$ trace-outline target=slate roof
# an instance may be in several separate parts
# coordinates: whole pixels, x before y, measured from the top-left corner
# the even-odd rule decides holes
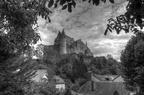
[[[93,77],[97,78],[99,81],[108,81],[106,80],[108,77],[109,81],[113,81],[118,77],[120,76],[118,75],[99,75],[93,74]]]
[[[65,84],[65,81],[59,76],[54,76],[55,81],[56,79],[56,84]]]
[[[120,95],[130,95],[130,92],[125,89],[124,81],[122,77],[119,75],[94,75],[93,73],[92,78],[92,80],[85,83],[85,84],[81,86],[78,92],[78,93],[86,95],[114,95],[112,94],[116,91],[118,91]],[[110,78],[109,82],[108,80],[107,82],[106,78]],[[92,92],[92,84],[93,82],[93,87],[94,87]]]
[[[94,82],[94,88],[95,86],[94,91],[91,91],[91,81],[88,81],[87,83],[82,86],[78,92],[79,93],[87,95],[114,95],[112,94],[116,91],[118,91],[120,95],[129,95],[130,93],[130,92],[126,90],[124,85],[123,82]]]
[[[38,69],[36,73],[36,76],[33,78],[31,79],[37,82],[40,82],[42,79],[43,78],[47,77],[44,75],[48,75],[46,74],[51,75],[53,76],[55,73],[51,68],[46,66],[42,64],[39,64],[38,67]]]
[[[112,81],[117,82],[124,82],[123,78],[121,77],[123,76],[119,76],[117,77]]]

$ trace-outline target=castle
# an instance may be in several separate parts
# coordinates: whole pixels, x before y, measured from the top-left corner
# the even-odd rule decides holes
[[[81,40],[81,39],[75,41],[74,39],[66,35],[64,30],[61,32],[59,32],[55,40],[54,41],[54,45],[49,46],[45,46],[44,49],[44,55],[47,54],[47,56],[51,57],[52,56],[57,56],[56,54],[62,55],[65,54],[70,54],[74,53],[78,54],[81,53],[87,56],[93,56],[93,54],[89,48],[88,49],[87,44],[84,44]]]

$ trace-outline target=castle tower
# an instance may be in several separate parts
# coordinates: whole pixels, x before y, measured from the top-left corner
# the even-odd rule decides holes
[[[62,35],[60,31],[59,32],[54,42],[55,45],[59,45],[60,44],[60,40]]]
[[[63,29],[61,34],[63,38],[64,37],[66,36],[64,29]]]
[[[65,39],[66,36],[64,30],[63,30],[61,35],[60,42],[60,54],[66,54],[67,53],[66,44],[66,37]]]

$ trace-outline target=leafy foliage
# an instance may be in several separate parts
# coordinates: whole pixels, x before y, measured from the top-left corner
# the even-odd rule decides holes
[[[62,6],[62,10],[65,10],[67,8],[69,12],[72,12],[72,7],[74,7],[75,9],[76,5],[76,0],[56,0],[55,4],[54,1],[55,0],[50,0],[50,5],[51,7],[54,3],[54,7],[58,7],[56,6],[61,5]],[[85,2],[85,1],[89,1],[87,2],[94,4],[92,5],[96,5],[96,6],[100,4],[100,1],[105,3],[107,1],[105,0],[81,0]],[[108,0],[112,3],[114,3],[114,0]]]
[[[36,67],[33,67],[37,64],[34,62],[30,60],[32,59],[27,58],[23,58],[23,56],[15,57],[14,55],[14,58],[8,60],[3,64],[4,63],[0,63],[0,72],[1,70],[0,75],[0,94],[3,95],[24,95],[26,93],[24,89],[25,87],[29,87],[30,82],[31,84],[30,78],[31,80],[32,76],[33,78],[35,73]]]
[[[79,78],[79,77],[83,78],[87,77],[85,75],[87,72],[88,71],[86,65],[85,66],[83,56],[80,56],[79,61],[76,60],[73,65],[73,71],[75,75],[75,77]]]
[[[44,82],[33,82],[31,85],[31,86],[30,90],[27,91],[29,91],[28,95],[56,95],[55,82],[53,81],[47,81],[49,82],[46,81]]]
[[[45,5],[47,1],[47,0],[40,1],[38,0],[29,0],[31,1],[25,0],[1,0],[0,5],[0,39],[5,42],[1,42],[2,44],[4,43],[5,45],[2,45],[1,48],[2,49],[10,51],[11,50],[17,50],[17,52],[27,50],[29,49],[31,44],[35,44],[39,39],[40,37],[38,33],[36,33],[36,31],[37,27],[33,28],[35,24],[36,26],[37,24],[37,16],[39,15],[46,19],[49,18],[48,16],[51,12]]]
[[[105,75],[108,74],[115,75],[120,73],[119,69],[120,65],[119,64],[115,59],[111,58],[106,59],[106,57],[102,56],[100,57],[95,57],[90,63],[90,67],[93,72],[93,73]]]
[[[139,89],[139,94],[142,95],[144,94],[144,90],[143,85],[144,87],[143,83],[144,85],[143,81],[144,77],[144,58],[143,60],[144,54],[144,33],[138,33],[130,39],[121,55],[122,69],[123,76],[126,83],[126,85],[127,89],[131,91],[136,91],[134,90],[138,91]]]
[[[35,49],[33,45],[32,50],[32,56],[34,56],[39,59],[42,59],[43,57],[43,47],[45,47],[41,44],[38,44],[36,48]]]
[[[144,7],[144,1],[142,0],[127,0],[128,2],[127,7],[126,5],[126,10],[127,10],[125,14],[121,15],[116,17],[116,19],[111,18],[108,20],[109,22],[107,25],[106,31],[105,32],[105,36],[109,30],[111,33],[113,29],[114,30],[117,32],[118,35],[121,31],[125,31],[123,32],[128,33],[130,31],[134,32],[134,33],[138,32],[138,28],[137,30],[138,27],[142,29],[144,25],[144,20],[143,22],[144,14],[143,15]]]
[[[57,66],[56,67],[56,71],[58,75],[59,73],[62,77],[70,79],[72,82],[75,82],[76,79],[81,78],[85,78],[85,73],[87,72],[87,68],[86,65],[85,65],[82,57],[78,57],[78,59],[76,56],[68,55],[67,56],[63,58],[56,64]]]
[[[67,89],[64,95],[72,95],[71,90],[69,89]]]
[[[36,33],[37,27],[34,28],[34,25],[37,26],[37,16],[39,15],[46,19],[50,17],[48,17],[50,11],[45,5],[47,0],[0,0],[0,72],[0,84],[1,82],[0,93],[2,95],[9,95],[7,94],[16,95],[24,95],[25,93],[24,89],[25,85],[29,83],[29,79],[31,78],[31,74],[33,76],[35,72],[34,67],[36,66],[30,61],[31,59],[31,45],[36,43],[40,38],[40,37],[38,33]],[[28,54],[28,58],[25,59],[24,54]],[[14,73],[16,70],[21,70],[15,73]]]

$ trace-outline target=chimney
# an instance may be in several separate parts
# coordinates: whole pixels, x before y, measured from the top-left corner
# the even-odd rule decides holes
[[[92,71],[88,70],[87,76],[87,80],[90,81],[92,81]]]
[[[94,81],[92,79],[91,84],[91,91],[94,91]]]
[[[91,91],[94,91],[94,81],[92,77],[93,77],[92,71],[88,70],[87,76],[87,80],[90,81],[91,85]]]

